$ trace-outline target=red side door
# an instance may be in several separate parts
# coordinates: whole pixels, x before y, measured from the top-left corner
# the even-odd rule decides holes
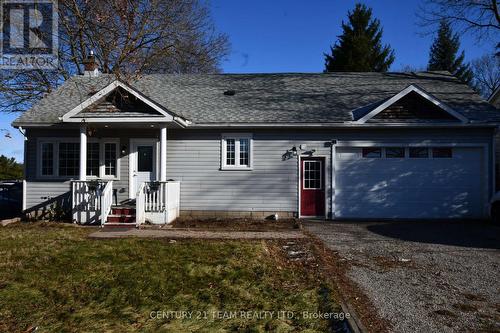
[[[301,191],[301,198],[300,202],[301,206],[301,216],[325,216],[325,189],[324,165],[325,159],[321,157],[307,157],[301,159],[301,183],[300,187]]]

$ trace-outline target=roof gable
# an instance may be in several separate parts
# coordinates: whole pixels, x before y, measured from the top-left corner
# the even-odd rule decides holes
[[[116,80],[98,92],[92,93],[90,97],[62,116],[62,122],[80,122],[84,120],[87,122],[110,122],[117,121],[121,122],[125,121],[144,122],[152,121],[167,122],[173,122],[174,116],[167,111],[161,106],[129,86],[118,80]]]
[[[415,85],[410,85],[392,97],[380,103],[374,103],[372,107],[364,107],[353,111],[353,117],[356,123],[362,124],[368,122],[380,121],[399,122],[424,121],[427,120],[437,121],[468,122],[467,118],[452,109],[441,101],[426,92],[421,88]]]

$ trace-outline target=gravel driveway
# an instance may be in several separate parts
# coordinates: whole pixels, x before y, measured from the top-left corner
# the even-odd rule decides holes
[[[393,332],[417,332],[500,331],[500,227],[484,223],[468,222],[391,222],[384,223],[337,222],[305,222],[305,229],[318,236],[327,246],[350,264],[349,277],[359,285],[375,306],[380,316],[389,320],[393,327]]]

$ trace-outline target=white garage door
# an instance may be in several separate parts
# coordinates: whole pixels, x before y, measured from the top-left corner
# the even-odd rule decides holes
[[[482,148],[430,148],[418,149],[393,146],[394,147],[375,148],[337,147],[336,166],[335,217],[341,218],[471,218],[484,216],[484,188],[486,175],[484,174]]]

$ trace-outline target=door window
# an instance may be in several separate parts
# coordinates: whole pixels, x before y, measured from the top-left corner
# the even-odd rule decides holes
[[[138,171],[141,172],[152,172],[153,170],[153,147],[151,146],[138,146],[137,149],[138,161],[137,159],[138,165]]]
[[[304,161],[303,188],[306,189],[322,189],[322,162],[318,160],[311,160],[309,161]]]

